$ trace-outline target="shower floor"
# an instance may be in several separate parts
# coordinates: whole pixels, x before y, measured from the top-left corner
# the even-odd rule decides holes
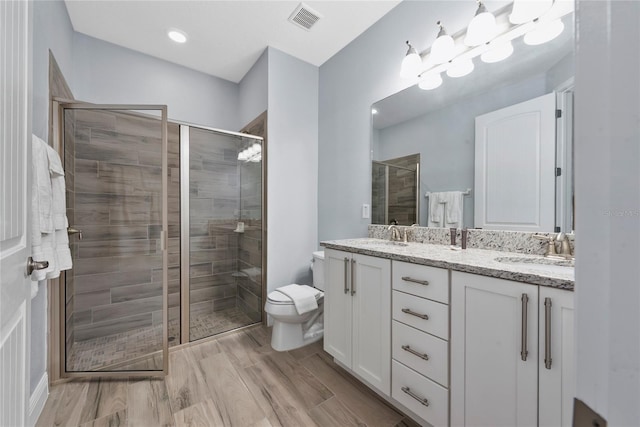
[[[140,328],[117,334],[81,341],[75,342],[67,355],[67,372],[82,372],[98,370],[127,370],[126,366],[134,359],[141,358],[148,354],[162,349],[162,325]],[[235,307],[207,314],[191,315],[190,336],[193,341],[255,323],[250,317],[238,308]],[[171,347],[179,344],[180,325],[178,320],[169,320],[169,346]],[[161,363],[155,369],[162,369]]]

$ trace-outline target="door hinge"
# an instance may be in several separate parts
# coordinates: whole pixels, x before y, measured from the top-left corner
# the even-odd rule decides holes
[[[556,109],[556,114],[555,112],[556,118],[561,118],[562,116],[562,110],[558,109]]]
[[[562,168],[560,167],[556,167],[556,177],[558,177],[562,175]]]

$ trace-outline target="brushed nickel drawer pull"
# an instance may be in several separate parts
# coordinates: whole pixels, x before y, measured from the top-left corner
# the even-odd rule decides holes
[[[348,280],[348,274],[349,258],[345,257],[344,260],[344,292],[345,294],[349,293]]]
[[[544,360],[545,364],[545,368],[550,370],[552,365],[551,348],[551,309],[552,305],[551,298],[546,297],[544,302],[545,310],[545,358]]]
[[[356,284],[355,279],[355,275],[356,261],[357,260],[353,259],[351,261],[351,294],[352,296],[355,295],[356,291],[355,286]]]
[[[415,283],[426,286],[430,284],[429,283],[427,280],[421,280],[412,278],[408,276],[405,276],[401,278],[404,281]]]
[[[528,295],[524,292],[521,297],[522,307],[521,335],[521,360],[526,362],[528,353],[527,346],[527,333],[528,325],[527,327],[528,319],[527,311],[528,301]]]
[[[421,318],[421,319],[428,320],[429,318],[430,317],[426,314],[422,314],[415,312],[408,308],[403,308],[401,311],[404,313]]]
[[[411,391],[412,390],[408,387],[402,387],[401,390],[425,406],[429,406],[429,402],[427,398],[422,398]]]
[[[425,353],[420,353],[415,350],[411,349],[412,348],[408,345],[402,345],[401,348],[406,351],[412,354],[425,360],[429,360],[429,356]]]

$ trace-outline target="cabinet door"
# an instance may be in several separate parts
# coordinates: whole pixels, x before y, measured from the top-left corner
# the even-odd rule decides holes
[[[324,308],[324,350],[346,366],[351,367],[352,347],[352,300],[350,288],[351,253],[325,249],[325,285]]]
[[[574,296],[573,292],[557,289],[540,287],[540,295],[539,314],[540,318],[539,355],[539,423],[540,427],[555,426],[572,426],[573,401],[575,390],[574,339]]]
[[[451,324],[451,424],[458,426],[535,426],[537,422],[538,322],[538,286],[464,273],[452,272]],[[523,348],[527,350],[526,359],[520,354]],[[528,297],[528,302],[523,303],[523,296]]]
[[[390,394],[391,326],[391,260],[356,254],[353,259],[355,268],[352,287],[353,301],[353,355],[352,370],[371,385],[386,394]]]

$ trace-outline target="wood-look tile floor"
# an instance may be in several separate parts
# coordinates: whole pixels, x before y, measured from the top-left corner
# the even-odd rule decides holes
[[[380,398],[341,368],[322,349],[322,341],[297,350],[276,353],[270,346],[270,330],[260,325],[228,334],[219,338],[170,352],[169,375],[162,379],[101,380],[70,382],[52,387],[44,409],[36,426],[177,426],[250,426],[261,427],[290,426],[294,427],[315,426],[415,426],[413,422],[389,406]]]

